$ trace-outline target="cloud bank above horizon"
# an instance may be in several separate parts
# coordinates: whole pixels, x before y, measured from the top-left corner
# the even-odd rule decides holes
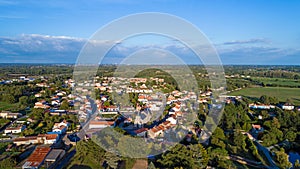
[[[126,57],[137,51],[153,48],[165,50],[179,57],[187,64],[201,63],[195,60],[196,57],[192,51],[183,45],[175,41],[171,41],[162,43],[157,43],[151,42],[140,45],[138,43],[132,44],[117,42],[102,41],[94,42],[89,42],[88,39],[64,36],[55,36],[35,34],[24,34],[14,37],[0,37],[0,63],[72,63],[70,64],[76,63],[76,60],[81,49],[87,42],[100,47],[109,43],[114,43],[115,47],[108,53],[102,63],[105,64],[116,64],[121,62]],[[288,49],[272,47],[272,40],[261,38],[253,38],[251,39],[234,40],[214,45],[218,53],[223,64],[241,64],[264,65],[276,64],[285,65],[294,65],[300,62],[299,53],[300,55],[300,50],[296,49]],[[164,53],[158,53],[157,51],[153,54],[155,59],[166,58]],[[149,57],[141,56],[146,62]]]

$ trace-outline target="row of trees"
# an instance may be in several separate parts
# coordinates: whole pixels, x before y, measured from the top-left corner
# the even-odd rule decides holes
[[[234,66],[224,66],[224,67],[226,74],[236,74],[253,76],[258,77],[263,77],[278,78],[282,78],[295,79],[295,80],[299,79],[300,75],[300,67],[298,66],[269,66],[247,65],[249,66],[243,65],[239,65],[241,66],[236,65]]]
[[[72,74],[73,70],[73,66],[71,65],[40,65],[22,64],[24,65],[11,64],[3,65],[3,63],[0,67],[0,73],[1,77],[13,77],[19,74],[26,75],[30,75],[35,76],[39,75],[41,76],[57,74]]]

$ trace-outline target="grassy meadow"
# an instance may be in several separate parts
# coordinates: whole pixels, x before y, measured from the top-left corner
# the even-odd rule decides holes
[[[278,87],[254,87],[252,88],[245,88],[238,91],[231,92],[230,95],[237,95],[253,97],[259,98],[260,96],[265,95],[269,96],[276,97],[280,100],[278,101],[284,102],[288,99],[291,99],[295,105],[300,105],[300,88],[296,88]]]

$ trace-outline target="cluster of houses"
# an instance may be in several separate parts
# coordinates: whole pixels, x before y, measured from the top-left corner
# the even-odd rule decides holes
[[[181,118],[183,114],[180,110],[181,106],[180,107],[180,102],[176,102],[178,103],[175,103],[175,107],[174,107],[170,110],[168,114],[169,114],[168,118],[163,122],[159,124],[148,130],[147,129],[147,133],[148,137],[153,138],[159,137],[163,137],[165,133],[167,133],[171,128],[176,126],[178,123],[178,119],[180,116]],[[135,131],[137,135],[140,135],[139,131]]]
[[[60,148],[57,149],[51,148],[56,146],[52,146],[58,144],[59,144],[62,139],[63,135],[64,134],[65,134],[69,125],[69,123],[64,120],[65,121],[63,121],[59,123],[54,123],[54,125],[51,132],[49,132],[46,134],[39,134],[35,136],[17,137],[13,139],[13,141],[14,145],[19,146],[33,145],[37,145],[35,149],[28,158],[27,158],[22,166],[23,169],[28,169],[39,168],[43,165],[47,168],[52,166],[52,167],[61,159],[62,159],[65,154],[65,150]]]
[[[212,91],[202,91],[198,93],[187,91],[180,91],[176,90],[166,94],[154,94],[152,88],[156,86],[147,87],[146,84],[149,79],[145,78],[135,78],[105,77],[96,77],[95,79],[94,88],[98,89],[102,92],[112,93],[115,90],[118,94],[129,93],[138,93],[138,97],[137,101],[140,102],[135,107],[118,105],[118,106],[113,105],[107,106],[102,105],[109,99],[106,95],[101,95],[100,99],[95,101],[100,115],[114,115],[121,114],[126,117],[123,122],[126,126],[133,125],[136,130],[134,130],[135,134],[139,136],[147,136],[151,138],[162,136],[164,132],[178,124],[178,118],[182,116],[181,107],[187,111],[186,106],[182,106],[185,101],[192,100],[198,101],[198,103],[205,103],[209,102],[212,95]],[[107,127],[116,126],[116,121],[98,116],[89,122],[88,131],[94,131]],[[152,128],[143,128],[144,125],[152,120],[153,113],[163,111],[165,107],[165,104],[170,105],[175,104],[168,114],[168,118],[157,124]],[[87,88],[93,87],[92,80],[79,83],[75,90],[80,93],[88,94],[90,92]],[[158,84],[164,84],[164,79],[156,78],[150,78],[151,81],[155,81]],[[90,107],[89,102],[84,106]],[[131,86],[133,82],[135,85]],[[131,117],[133,113],[134,118]],[[198,100],[196,99],[200,96]]]
[[[255,109],[273,109],[276,107],[273,105],[259,104],[252,103],[252,104],[247,105],[250,107],[248,108]]]
[[[34,108],[39,108],[44,109],[52,115],[61,115],[69,113],[72,110],[59,110],[63,100],[66,100],[70,106],[76,107],[73,113],[77,114],[80,122],[85,123],[91,117],[94,110],[93,104],[96,104],[98,110],[99,116],[89,121],[87,132],[98,131],[107,127],[114,127],[119,125],[116,119],[102,117],[106,115],[117,115],[122,114],[124,117],[123,123],[127,126],[132,126],[132,134],[141,137],[146,137],[151,139],[158,138],[162,138],[178,125],[182,124],[182,120],[185,116],[189,109],[185,103],[186,101],[193,100],[199,103],[209,103],[212,97],[213,92],[209,90],[197,93],[189,91],[181,91],[175,90],[167,94],[154,93],[154,89],[159,85],[165,84],[164,79],[156,78],[150,78],[150,81],[154,81],[156,85],[150,86],[145,85],[149,79],[145,78],[135,78],[105,77],[97,77],[93,80],[88,80],[80,83],[76,83],[71,79],[66,80],[64,85],[75,89],[76,94],[68,94],[64,91],[57,90],[54,95],[50,97],[50,103],[42,99],[35,103]],[[27,169],[38,168],[44,165],[47,167],[53,165],[65,155],[65,151],[61,149],[54,149],[47,145],[52,145],[57,143],[63,139],[62,137],[67,131],[70,124],[65,120],[53,125],[52,131],[45,134],[39,134],[35,136],[19,137],[13,139],[14,144],[18,146],[36,144],[44,146],[38,146],[25,162],[22,168]],[[137,93],[138,97],[137,101],[142,104],[137,104],[135,107],[115,105],[104,106],[104,102],[108,101],[109,97],[107,95],[101,94],[100,98],[94,102],[89,99],[86,95],[92,95],[93,91],[88,89],[89,87],[92,89],[98,89],[102,92],[112,93],[114,91],[119,94],[128,93]],[[4,130],[5,134],[21,133],[26,127],[23,123],[15,123]],[[162,119],[152,123],[153,125],[147,124],[153,120],[154,113],[164,111],[165,105],[173,106]],[[249,104],[249,108],[254,109],[274,109],[275,105],[253,104]],[[259,125],[253,124],[251,131],[252,135],[258,135],[264,131],[263,127]],[[2,111],[0,116],[4,118],[19,118],[21,114]],[[283,104],[281,108],[285,110],[293,110],[295,107],[289,104]],[[226,103],[234,103],[238,97],[226,97]],[[35,84],[39,87],[49,88],[49,84],[44,82]],[[42,90],[34,96],[37,98],[42,98],[46,91]],[[134,118],[130,115],[135,114]]]
[[[89,118],[91,114],[93,109],[92,106],[92,105],[89,99],[88,100],[86,96],[76,96],[74,105],[76,107],[80,107],[76,110],[76,114],[78,115],[79,122],[83,122],[82,123],[86,122]]]
[[[108,96],[102,94],[100,99],[94,101],[101,115],[117,115],[124,112],[133,113],[139,112],[140,114],[134,118],[127,117],[123,122],[129,125],[135,126],[134,135],[152,138],[161,137],[173,128],[179,123],[179,118],[183,116],[181,110],[184,106],[183,102],[190,99],[196,99],[198,95],[204,94],[202,100],[210,96],[211,92],[207,92],[199,93],[183,91],[174,91],[166,95],[163,94],[159,95],[153,93],[153,86],[147,86],[146,84],[149,79],[145,78],[132,78],[128,79],[124,78],[108,77],[103,77],[99,83],[94,83],[94,81],[86,81],[82,83],[76,83],[71,79],[66,80],[64,85],[72,88],[76,86],[76,94],[68,94],[64,91],[60,90],[56,90],[50,98],[43,99],[46,94],[46,90],[42,90],[34,96],[39,100],[34,104],[34,108],[44,109],[44,112],[48,112],[52,115],[63,115],[71,112],[73,110],[60,110],[63,100],[66,100],[70,106],[77,107],[72,113],[78,114],[79,121],[85,123],[92,114],[94,103],[86,96],[93,93],[85,87],[97,88],[101,91],[110,93],[115,90],[118,93],[138,93],[138,101],[143,105],[137,105],[135,108],[126,106],[103,106],[103,103],[108,100]],[[13,139],[14,145],[19,146],[37,145],[34,151],[25,161],[22,168],[26,169],[39,168],[43,166],[47,168],[52,165],[64,156],[65,151],[61,149],[55,149],[53,145],[59,144],[65,138],[62,138],[67,131],[70,124],[66,120],[54,124],[51,131],[44,134],[22,137],[18,136]],[[163,111],[164,107],[164,101],[174,106],[168,113],[163,121],[158,122],[152,127],[146,128],[142,126],[151,119],[143,121],[143,114],[148,110],[153,113],[154,112]],[[111,127],[116,125],[116,121],[105,119],[101,117],[97,117],[89,122],[89,130],[98,129],[102,129],[106,127]],[[20,124],[16,122],[5,129],[4,133],[9,134],[20,133],[26,129],[23,120]],[[18,119],[22,114],[2,111],[0,117]],[[51,88],[46,80],[40,83],[36,83],[36,86],[43,88]],[[164,85],[164,79],[156,78],[151,78],[150,81],[154,81],[158,85]],[[131,86],[132,82],[136,85]],[[114,88],[114,85],[119,86]]]
[[[20,113],[15,113],[8,111],[1,111],[0,114],[1,119],[2,118],[11,119],[15,119],[22,116],[22,114]]]
[[[254,103],[247,105],[250,107],[248,108],[255,109],[273,109],[277,106],[273,105],[267,104],[259,104]],[[279,107],[284,110],[294,110],[295,108],[295,106],[290,103],[283,103],[285,104],[281,104],[277,107]],[[299,106],[298,108],[295,109],[299,111],[300,111],[300,110]]]
[[[40,134],[36,136],[18,137],[13,140],[13,143],[19,146],[19,145],[38,144],[42,143],[43,144],[53,144],[57,142],[60,135],[65,134],[69,125],[69,123],[64,120],[62,122],[58,123],[54,123],[54,125],[51,132],[49,132],[46,134]],[[22,131],[26,128],[24,126],[24,128]],[[15,132],[10,132],[13,133]]]
[[[246,75],[235,74],[233,75],[225,75],[225,78],[240,78],[238,77],[245,78],[249,78],[252,76]]]
[[[6,111],[2,111],[0,114],[1,118],[11,119],[14,121],[4,129],[3,135],[11,135],[13,144],[10,147],[16,146],[27,149],[24,151],[29,151],[29,147],[35,146],[35,149],[30,155],[24,162],[22,166],[23,169],[30,169],[43,167],[47,168],[51,167],[53,168],[65,155],[65,151],[62,146],[64,144],[61,144],[68,129],[70,125],[66,120],[64,120],[58,123],[54,123],[52,130],[44,134],[40,134],[29,136],[19,136],[18,134],[22,133],[26,128],[26,124],[35,121],[30,118],[25,117],[21,119],[22,114],[18,113],[14,113]],[[69,105],[70,106],[74,106],[75,101],[80,102],[85,100],[78,96],[78,97],[71,94],[67,95],[66,91],[56,90],[55,92],[51,97],[46,99],[49,101],[43,99],[45,95],[46,90],[42,90],[34,96],[40,101],[35,102],[34,108],[44,109],[44,113],[49,113],[52,115],[58,115],[60,116],[69,113],[75,113],[79,111],[71,110],[60,110],[63,100],[67,100]],[[50,88],[50,85],[45,81],[40,83],[36,83],[36,86],[43,88]],[[68,80],[65,85],[72,85],[72,81]],[[19,78],[23,81],[27,81],[27,78]],[[78,104],[82,106],[82,103]]]
[[[38,135],[22,137],[17,135],[12,139],[13,143],[10,147],[17,146],[24,146],[37,145],[35,149],[28,158],[27,158],[22,166],[23,169],[27,169],[40,168],[42,165],[47,168],[49,167],[53,167],[63,158],[65,154],[65,150],[60,148],[56,149],[52,148],[56,144],[60,144],[59,142],[61,141],[63,136],[67,131],[69,124],[65,119],[59,123],[54,123],[52,131],[45,134],[38,134]],[[0,116],[3,118],[7,118],[15,121],[7,127],[5,129],[3,135],[12,134],[18,134],[25,130],[26,125],[24,125],[25,121],[21,119],[17,119],[22,115],[18,113],[12,113],[8,111],[1,111]]]
[[[178,101],[176,101],[173,108],[171,108],[167,115],[165,120],[158,123],[154,126],[151,128],[145,128],[144,125],[148,122],[150,121],[151,115],[152,114],[147,114],[146,115],[145,110],[135,110],[136,115],[134,120],[133,120],[129,117],[123,120],[125,121],[122,122],[132,125],[135,129],[132,134],[142,137],[156,138],[157,137],[163,137],[164,133],[169,132],[167,131],[178,124],[178,118],[182,117],[184,115],[181,111],[181,103]],[[99,117],[96,117],[96,118],[89,122],[89,129],[87,132],[99,131],[100,130],[107,127],[112,127],[116,125],[116,121]],[[119,112],[119,108],[115,106],[111,106],[107,107],[101,107],[99,113],[100,114],[104,113],[105,114],[115,114]],[[144,112],[144,116],[143,118],[141,117]]]
[[[195,92],[188,92],[186,91],[180,92],[176,90],[170,93],[164,101],[165,94],[156,93],[158,94],[139,93],[137,102],[138,100],[143,106],[137,104],[136,108],[129,107],[105,106],[104,107],[102,103],[108,99],[104,96],[99,100],[96,101],[97,107],[100,115],[110,114],[112,115],[122,113],[120,114],[125,115],[124,123],[128,126],[132,125],[135,130],[130,134],[136,135],[142,137],[154,138],[159,137],[163,137],[171,128],[175,127],[178,123],[178,118],[181,118],[183,116],[183,112],[180,110],[184,110],[186,106],[183,102],[192,99],[196,100],[197,97]],[[173,106],[169,111],[164,120],[157,123],[152,127],[148,128],[144,127],[146,123],[151,122],[153,116],[155,111],[163,111],[164,107],[163,102],[167,102],[164,104],[168,104]],[[111,127],[117,125],[115,121],[98,117],[89,123],[89,130],[102,129],[106,127]],[[205,97],[211,95],[211,92],[205,93]],[[132,82],[140,81],[140,79],[134,79]],[[134,116],[130,116],[133,112]]]
[[[98,76],[93,79],[95,80],[89,80],[82,82],[78,83],[76,89],[74,89],[78,92],[82,92],[86,93],[91,92],[85,87],[89,87],[92,86],[99,90],[103,92],[113,93],[114,92],[119,93],[123,92],[128,93],[153,93],[153,88],[159,87],[156,85],[151,86],[146,86],[146,82],[149,80],[146,78],[133,78],[113,77],[101,77],[101,78]],[[150,78],[150,81],[154,81],[158,84],[164,85],[165,84],[164,79],[158,78]],[[65,82],[69,84],[69,86],[75,86],[75,82],[71,79]],[[131,84],[135,84],[135,86],[131,86]]]
[[[253,110],[257,109],[260,110],[266,110],[275,109],[277,107],[282,109],[283,110],[290,110],[288,111],[295,110],[300,111],[300,109],[299,108],[295,108],[295,106],[289,103],[280,104],[276,105],[266,104],[254,103],[252,103],[248,105],[249,108]],[[259,124],[252,124],[252,129],[247,134],[250,139],[256,139],[261,137],[264,132],[264,128]],[[273,112],[271,111],[267,113],[269,113],[270,117],[274,117],[277,115]],[[263,116],[259,114],[258,115],[258,119],[263,119]],[[250,111],[249,113],[253,116],[253,115]]]
[[[71,94],[70,93],[67,97],[67,93],[64,91],[62,91],[56,90],[54,95],[49,99],[52,101],[48,102],[47,101],[42,99],[35,103],[34,108],[38,108],[45,109],[56,108],[57,110],[61,104],[63,100],[67,100],[70,105],[73,105],[73,97],[75,97]],[[37,98],[41,98],[45,92],[45,90],[41,90],[39,93],[35,94],[36,99]]]
[[[144,108],[149,108],[152,112],[161,111],[163,108],[163,102],[164,98],[162,97],[165,97],[159,94],[139,94],[138,99],[138,101],[142,103],[143,105],[144,103]],[[140,109],[142,108],[138,105],[137,108]]]
[[[36,79],[35,78],[27,76],[22,76],[16,77],[17,75],[16,73],[16,75],[12,74],[9,74],[9,76],[12,76],[16,78],[3,80],[0,81],[0,84],[10,84],[14,82],[32,82]]]
[[[83,89],[79,87],[75,89],[79,91],[85,93],[81,95],[77,92],[76,94],[68,94],[64,91],[58,90],[57,89],[51,98],[50,97],[50,102],[45,101],[47,100],[41,99],[35,103],[34,108],[39,108],[47,110],[51,115],[62,115],[70,113],[77,114],[80,122],[84,122],[88,119],[90,114],[91,114],[92,108],[90,101],[87,99],[86,94]],[[75,110],[61,110],[60,107],[64,99],[65,100],[67,101],[69,106],[73,106],[79,108]],[[69,80],[66,80],[64,85],[70,87],[74,87],[75,85],[75,81],[71,79],[67,79]],[[41,90],[39,93],[35,94],[35,97],[40,98],[42,97],[45,92],[45,90]],[[49,87],[49,85],[45,82],[41,83],[35,84],[39,86]],[[88,81],[87,84],[89,84]]]

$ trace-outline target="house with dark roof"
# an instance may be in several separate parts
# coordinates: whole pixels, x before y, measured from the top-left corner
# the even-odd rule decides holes
[[[65,154],[65,150],[61,149],[52,149],[46,157],[45,160],[45,167],[47,168],[51,168],[55,166],[64,156]]]

